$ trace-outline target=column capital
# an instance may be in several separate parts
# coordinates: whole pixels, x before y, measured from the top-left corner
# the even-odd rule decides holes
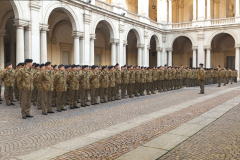
[[[158,46],[156,50],[160,52],[162,52],[163,48],[159,47]]]
[[[204,45],[204,49],[210,50],[211,48],[211,46],[209,45],[205,46]]]
[[[198,48],[198,46],[192,46],[192,50],[197,50]]]
[[[95,40],[96,38],[96,34],[91,34],[90,36],[90,40]]]
[[[128,45],[128,41],[123,40],[125,41],[123,41],[123,46],[124,46]]]
[[[166,35],[164,35],[166,34],[162,35],[162,42],[165,43],[166,41]]]
[[[0,37],[3,37],[5,34],[6,30],[4,30],[0,29]]]
[[[30,25],[31,23],[29,21],[21,19],[14,19],[14,26],[19,27],[31,26]]]
[[[137,48],[144,48],[144,44],[137,44]]]
[[[47,24],[40,24],[39,27],[40,31],[43,32],[49,31],[48,27],[50,26]]]
[[[121,24],[119,24],[119,32],[122,33],[123,33],[125,29],[125,25]]]
[[[110,43],[115,44],[115,43],[119,43],[119,39],[110,39]]]
[[[91,15],[87,14],[83,14],[83,22],[86,24],[90,24],[91,20]]]
[[[240,44],[235,44],[235,48],[240,48]]]
[[[33,1],[31,0],[29,4],[30,9],[32,10],[39,11],[41,7],[40,0],[35,0]]]
[[[152,49],[151,48],[151,46],[149,45],[147,45],[148,50]]]
[[[173,49],[171,48],[166,48],[166,51],[171,51],[172,53]]]
[[[72,36],[75,37],[79,38],[79,37],[83,36],[83,32],[77,31],[72,31]]]
[[[144,31],[144,36],[146,40],[148,37],[148,31]]]

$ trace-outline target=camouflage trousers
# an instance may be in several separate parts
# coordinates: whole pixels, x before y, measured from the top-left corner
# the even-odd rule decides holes
[[[34,86],[34,88],[32,92],[32,97],[31,102],[33,103],[37,102],[37,95],[38,91],[36,86]]]
[[[237,77],[235,77],[233,78],[235,83],[237,83]]]
[[[64,109],[64,105],[66,96],[66,91],[57,91],[57,97],[56,95],[57,98],[56,99],[57,111],[60,111]]]
[[[168,80],[164,80],[163,83],[163,89],[164,91],[168,89]]]
[[[42,105],[42,90],[38,89],[38,93],[37,102],[37,108],[40,109],[42,108],[41,103]]]
[[[225,77],[221,78],[223,79],[224,86],[226,86],[226,84],[227,78]]]
[[[205,81],[203,80],[199,80],[200,89],[200,93],[204,93],[204,87]]]
[[[91,104],[94,105],[96,103],[97,103],[98,98],[99,88],[91,88],[90,91],[91,100]]]
[[[186,87],[190,87],[190,79],[188,78],[186,78]]]
[[[57,92],[55,88],[52,93],[52,105],[55,106],[56,104]]]
[[[221,85],[222,79],[221,77],[217,77],[218,87],[222,86]]]
[[[79,90],[69,90],[69,102],[70,108],[73,108],[77,106],[78,91]]]
[[[15,84],[14,87],[15,99],[19,100],[19,91],[17,87],[17,84]],[[1,91],[0,90],[0,95],[1,95]],[[1,96],[0,96],[0,97],[1,97]]]
[[[108,90],[108,88],[102,88],[101,86],[100,91],[100,102],[102,102],[100,103],[107,102]]]
[[[118,99],[119,97],[119,91],[121,84],[115,84],[115,90],[114,91],[115,99]]]
[[[81,89],[81,106],[83,106],[87,105],[88,95],[88,93],[89,89]]]
[[[115,99],[115,97],[114,94],[115,96],[114,91],[115,87],[108,87],[108,101],[116,100]]]
[[[163,91],[163,80],[158,80],[158,90],[159,92]]]
[[[6,101],[6,105],[10,105],[8,104],[13,103],[13,93],[14,87],[5,87],[4,96]]]
[[[125,94],[127,89],[127,84],[121,84],[121,98],[125,98]]]
[[[21,104],[22,92],[21,88],[20,90],[19,88],[19,100],[21,106]]]
[[[172,90],[176,89],[176,79],[173,79],[172,82],[172,89],[171,87]]]
[[[175,82],[175,83],[174,89],[177,90],[175,89],[180,89],[180,79],[176,79]]]
[[[139,91],[140,95],[144,95],[145,85],[145,83],[139,83]]]
[[[133,85],[135,84],[129,83],[127,87],[127,92],[130,98],[131,97],[133,96]]]
[[[152,84],[153,90],[156,90],[158,87],[158,81],[153,81],[153,86]]]
[[[48,112],[52,112],[52,91],[42,91],[42,106],[41,104],[42,108],[42,113],[44,114]]]
[[[153,82],[147,82],[146,85],[146,93],[149,94],[151,93],[149,92],[153,93],[154,92],[153,87]]]
[[[25,116],[30,115],[31,100],[32,92],[33,91],[29,91],[21,90],[21,95],[20,93],[21,97],[21,110],[22,116]]]
[[[139,88],[140,86],[139,87],[140,83],[135,83],[133,89],[134,87],[133,93],[135,96],[140,94]]]
[[[169,92],[172,88],[172,79],[168,80],[168,90]]]

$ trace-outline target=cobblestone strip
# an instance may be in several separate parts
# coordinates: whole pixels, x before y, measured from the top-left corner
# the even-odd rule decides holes
[[[236,90],[225,93],[227,94],[217,96],[205,101],[173,113],[162,117],[145,124],[139,126],[108,138],[97,142],[87,146],[65,154],[61,156],[55,158],[52,160],[69,160],[78,159],[78,160],[82,159],[86,160],[99,159],[115,159],[124,154],[138,147],[159,136],[164,133],[168,132],[181,125],[217,106],[235,97],[240,94],[240,90]]]
[[[238,160],[240,159],[240,117],[240,105],[238,105],[225,114],[220,118],[212,123],[208,126],[197,133],[173,149],[165,155],[158,159],[160,160],[170,160],[193,159],[204,159],[223,160],[227,159]]]

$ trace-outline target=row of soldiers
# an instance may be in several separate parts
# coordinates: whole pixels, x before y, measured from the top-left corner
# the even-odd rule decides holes
[[[180,67],[168,67],[168,65],[157,67],[122,66],[120,71],[119,63],[114,66],[95,66],[66,65],[52,66],[50,62],[46,62],[45,64],[32,64],[32,60],[28,59],[23,63],[18,63],[16,70],[12,69],[11,63],[8,63],[5,70],[0,71],[0,80],[3,80],[5,87],[5,93],[4,93],[7,105],[14,105],[13,100],[13,92],[15,89],[15,98],[19,100],[22,108],[22,118],[32,117],[30,114],[30,107],[32,103],[42,110],[42,114],[46,115],[49,113],[54,113],[51,108],[57,106],[57,112],[66,111],[64,107],[66,104],[70,104],[70,109],[79,108],[77,104],[81,98],[81,106],[84,107],[89,106],[88,101],[88,95],[90,92],[91,101],[91,105],[99,104],[97,99],[100,95],[100,102],[105,103],[126,98],[126,91],[129,98],[144,96],[144,91],[146,90],[147,95],[154,94],[157,89],[160,92],[181,89],[184,83],[188,86],[198,85],[198,68],[191,69]],[[121,95],[119,98],[120,88],[121,90]],[[209,72],[206,68],[205,73]]]

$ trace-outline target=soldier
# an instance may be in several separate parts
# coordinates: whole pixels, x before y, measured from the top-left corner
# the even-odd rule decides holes
[[[153,83],[152,87],[155,92],[157,89],[157,82],[158,78],[157,75],[158,75],[156,67],[153,67],[152,72]]]
[[[43,115],[47,115],[49,112],[50,114],[55,113],[52,110],[52,92],[54,88],[54,84],[53,86],[54,80],[54,73],[51,69],[51,62],[46,62],[45,65],[45,70],[41,73],[41,77],[42,93],[42,113]]]
[[[121,88],[121,98],[124,99],[125,99],[125,95],[128,83],[129,83],[129,76],[126,64],[124,67],[123,65],[123,70],[121,72],[122,81]]]
[[[115,91],[114,92],[115,96],[115,100],[121,100],[119,97],[119,90],[121,86],[121,72],[119,68],[119,64],[117,63],[115,66],[115,71],[114,69],[115,75]]]
[[[158,92],[163,92],[163,88],[164,78],[164,71],[162,67],[162,66],[159,67],[158,76]]]
[[[190,74],[188,66],[187,69],[185,72],[186,83],[186,87],[190,87]]]
[[[172,87],[172,75],[171,66],[169,66],[168,69],[168,85],[169,83],[168,87],[168,91],[171,91]]]
[[[140,78],[141,74],[140,76],[141,72],[140,67],[138,66],[136,66],[135,75],[135,83],[134,92],[136,93],[134,93],[136,97],[139,97],[140,95],[140,88],[141,76]]]
[[[133,93],[133,86],[135,83],[135,74],[133,70],[133,67],[131,66],[128,67],[129,80],[127,90],[127,92],[129,96],[129,98],[134,98]]]
[[[17,87],[17,80],[16,80],[16,76],[15,76],[15,83],[14,83],[14,93],[15,93],[15,99],[17,99],[17,101],[19,101],[19,91]],[[16,75],[17,71],[21,68],[21,63],[18,63],[18,65],[16,66],[16,69],[15,69],[15,75]],[[0,82],[0,85],[1,85],[1,82]],[[1,91],[0,94],[1,94]],[[0,80],[1,81],[1,80]],[[1,89],[0,89],[1,90]]]
[[[223,68],[222,72],[221,72],[224,85],[222,86],[226,86],[227,76],[226,68]]]
[[[99,90],[99,82],[100,72],[98,72],[98,66],[93,66],[91,67],[93,71],[89,78],[90,84],[90,89],[91,101],[91,105],[96,105],[100,103],[97,102]]]
[[[184,84],[184,73],[185,75],[184,71],[185,72],[183,68],[183,65],[181,65],[180,68],[180,72],[182,79],[180,79],[180,85],[179,83],[180,87],[181,88],[182,88]]]
[[[52,107],[56,107],[56,99],[57,95],[55,87],[52,93]],[[58,70],[58,66],[56,65],[54,65],[53,68],[54,76],[56,74]]]
[[[36,106],[37,98],[38,95],[36,94],[38,93],[37,84],[35,83],[33,83],[34,88],[32,92],[32,102],[34,106]],[[39,69],[39,64],[36,63],[34,68],[35,68],[33,71],[33,78],[37,72],[38,72],[40,68]]]
[[[19,70],[17,74],[18,74],[17,81],[18,87],[21,91],[21,104],[20,104],[22,109],[21,114],[22,112],[22,119],[30,118],[34,117],[30,115],[31,99],[33,87],[33,71],[31,67],[32,67],[32,59],[26,59],[25,62],[25,66],[21,69]]]
[[[13,93],[15,81],[15,72],[12,68],[12,63],[10,62],[6,64],[6,69],[4,69],[0,75],[0,79],[4,82],[5,89],[4,96],[6,101],[6,105],[8,106],[12,105],[16,105],[13,102]]]
[[[81,96],[81,106],[84,107],[89,106],[91,105],[87,104],[88,94],[88,92],[90,88],[89,78],[88,65],[84,65],[83,67],[82,65],[82,73],[80,75],[80,80]]]
[[[115,101],[114,88],[115,90],[115,78],[114,67],[112,66],[107,67],[109,68],[108,77],[109,80],[107,81],[109,82],[108,85],[108,101]]]
[[[203,64],[202,63],[200,64],[199,65],[198,80],[199,81],[200,89],[200,93],[198,94],[204,94],[204,87],[205,81],[204,83],[205,79],[205,72],[203,68]]]
[[[69,71],[69,74],[67,76],[67,81],[69,88],[69,101],[70,109],[79,108],[81,108],[77,106],[78,93],[79,85],[79,75],[77,71],[77,67],[74,63],[71,67],[71,71]]]
[[[167,65],[165,65],[164,68],[164,76],[163,89],[165,91],[167,91],[168,87],[168,72]]]
[[[107,70],[107,66],[103,66],[102,69],[102,71],[99,79],[100,85],[100,102],[103,103],[107,103],[108,89],[109,80]]]
[[[221,87],[221,80],[222,82],[221,77],[221,71],[220,67],[222,66],[218,65],[217,68],[217,78],[218,86],[216,87]]]
[[[34,75],[34,78],[33,83],[36,84],[38,90],[37,103],[37,109],[41,110],[42,108],[41,103],[42,105],[42,91],[41,80],[40,82],[41,77],[40,77],[42,72],[45,70],[45,64],[41,64],[40,66],[40,70]]]
[[[145,96],[144,93],[145,86],[146,82],[146,73],[144,69],[144,67],[141,67],[140,77],[139,92],[141,96]]]
[[[172,90],[176,90],[177,86],[176,88],[176,71],[174,67],[173,66],[171,72],[172,70]],[[179,78],[179,80],[180,80],[180,79]]]
[[[54,76],[54,87],[56,90],[57,96],[56,100],[57,110],[59,112],[65,111],[68,109],[64,109],[65,99],[66,99],[67,83],[67,75],[64,70],[65,70],[64,65],[62,64],[58,66],[58,70],[59,69],[55,75]]]
[[[174,89],[177,90],[175,89],[180,89],[180,84],[181,78],[180,80],[181,73],[180,68],[176,68],[175,72],[176,70],[176,78],[175,85]]]

